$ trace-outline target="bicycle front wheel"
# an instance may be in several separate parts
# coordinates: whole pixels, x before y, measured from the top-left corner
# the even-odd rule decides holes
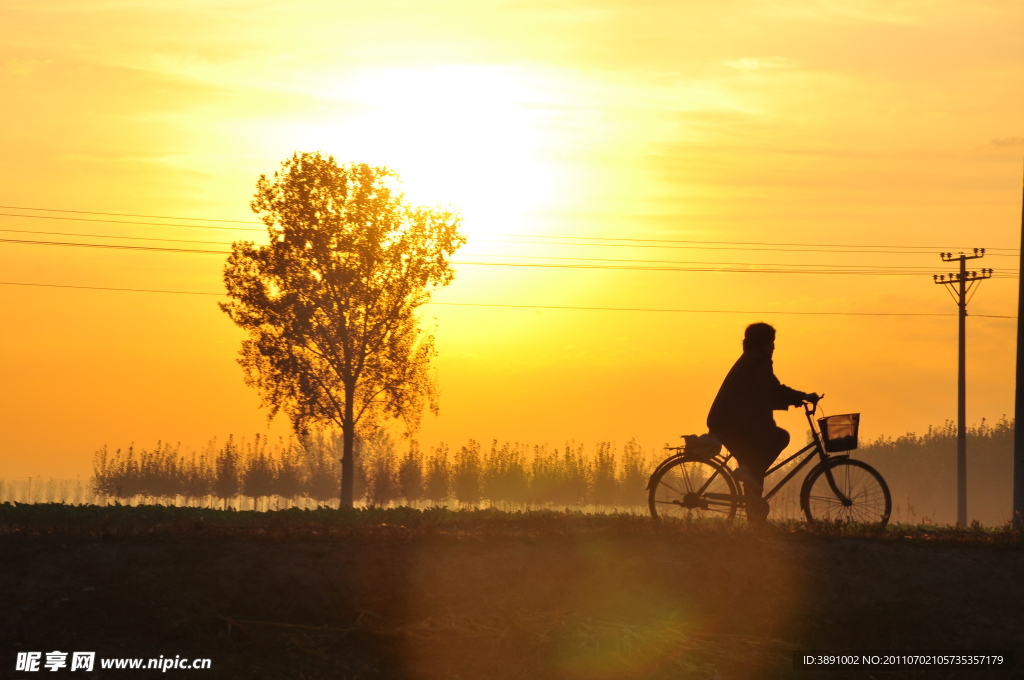
[[[738,500],[735,483],[726,467],[715,460],[692,460],[684,458],[679,459],[664,469],[652,480],[649,492],[649,504],[652,517],[656,520],[667,517],[682,519],[704,519],[715,518],[731,521],[735,516],[738,505]]]
[[[891,511],[891,496],[886,482],[874,468],[864,462],[847,458],[829,460],[809,473],[801,490],[801,502],[808,522],[853,522],[886,527]],[[831,473],[835,488],[829,483],[827,471]]]

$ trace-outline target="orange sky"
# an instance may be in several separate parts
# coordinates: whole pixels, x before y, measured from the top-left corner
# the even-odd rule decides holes
[[[298,148],[396,168],[415,201],[451,203],[463,209],[468,237],[455,283],[434,298],[449,303],[751,311],[744,314],[571,310],[433,305],[424,315],[437,329],[443,415],[425,420],[420,442],[502,439],[531,443],[636,439],[653,447],[702,428],[707,407],[738,351],[743,325],[763,319],[779,327],[776,373],[790,386],[827,393],[828,412],[860,411],[867,436],[917,431],[955,416],[956,317],[787,315],[782,312],[956,312],[952,301],[929,277],[945,271],[937,252],[974,247],[1013,249],[1020,245],[1024,107],[1024,5],[1011,2],[788,1],[640,2],[77,2],[8,0],[0,9],[0,205],[192,218],[246,220],[256,179]],[[170,441],[197,448],[211,438],[265,431],[266,419],[234,360],[241,336],[209,296],[0,285],[0,477],[88,475],[94,449]],[[0,242],[0,282],[219,292],[222,257],[217,255],[42,246]],[[3,216],[0,238],[220,249],[247,232]],[[969,421],[1012,412],[1014,320],[976,317],[969,321]],[[494,266],[497,262],[649,267],[681,262],[922,268],[918,276],[752,273]],[[683,241],[851,244],[885,252],[764,251],[627,245],[554,245],[556,236]],[[985,281],[970,306],[975,315],[1015,315],[1016,278]],[[1017,270],[1016,251],[1002,250],[978,263],[1006,274]],[[105,239],[81,234],[209,241],[207,245]],[[4,208],[2,213],[129,220]],[[799,417],[782,413],[779,423],[800,434]]]

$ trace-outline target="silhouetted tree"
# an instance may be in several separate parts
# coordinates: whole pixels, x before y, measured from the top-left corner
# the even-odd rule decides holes
[[[280,446],[281,453],[279,459],[276,463],[276,474],[272,489],[272,494],[290,500],[299,495],[302,487],[302,466],[295,446]]]
[[[482,464],[479,443],[471,439],[466,446],[462,447],[455,453],[451,484],[456,498],[462,505],[478,505],[481,499],[481,482]]]
[[[252,207],[269,229],[269,246],[256,246],[251,242],[235,242],[223,273],[230,302],[220,305],[236,324],[250,333],[240,352],[247,383],[258,390],[271,416],[284,409],[297,433],[305,434],[311,425],[336,425],[343,433],[341,506],[351,507],[353,500],[355,438],[359,427],[371,428],[386,418],[403,418],[409,430],[415,429],[425,404],[436,411],[436,391],[428,365],[435,352],[433,337],[420,329],[416,312],[429,299],[431,289],[449,284],[454,276],[448,259],[465,240],[456,231],[461,219],[450,211],[410,206],[393,186],[397,176],[389,169],[361,164],[338,165],[332,157],[296,152],[271,179],[261,175]]]
[[[435,505],[439,505],[445,502],[450,496],[450,486],[451,468],[448,458],[448,447],[444,444],[439,444],[427,461],[425,487],[425,497]]]
[[[394,443],[386,430],[380,429],[360,439],[359,453],[361,454],[362,474],[365,481],[365,492],[367,505],[377,507],[385,507],[400,494],[400,485],[398,475],[399,467],[396,459]]]
[[[209,495],[212,491],[213,473],[209,468],[210,464],[205,453],[197,454],[193,451],[184,469],[183,490],[182,494],[186,500],[186,505],[190,502],[197,502]]]
[[[592,482],[591,502],[597,505],[611,506],[615,504],[617,493],[617,481],[615,475],[615,455],[612,450],[610,442],[599,442],[592,461]]]
[[[647,501],[647,494],[646,485],[652,471],[647,462],[646,455],[635,439],[632,439],[623,446],[622,467],[622,476],[620,482],[620,495],[618,501],[620,505],[633,506],[644,506]]]
[[[493,504],[500,503],[522,504],[529,500],[529,481],[525,466],[525,448],[519,444],[511,445],[507,442],[499,449],[496,440],[492,440],[490,452],[485,456],[481,480],[482,495]]]
[[[413,505],[424,497],[424,480],[422,456],[416,441],[412,440],[408,451],[399,466],[398,477],[400,495],[408,504]]]
[[[303,464],[305,481],[303,490],[306,495],[319,502],[324,502],[336,497],[339,483],[338,462],[332,455],[336,448],[334,442],[327,438],[323,432],[318,432],[315,437],[309,436],[302,439],[302,448],[301,452]]]
[[[259,510],[259,499],[271,495],[276,475],[276,464],[270,457],[266,449],[266,439],[257,434],[254,442],[249,448],[241,473],[242,493],[253,499],[253,510]]]
[[[241,488],[240,475],[240,457],[232,437],[230,435],[225,446],[217,452],[214,464],[214,477],[212,488],[215,495],[223,501],[223,508],[227,508],[229,500],[237,496]]]

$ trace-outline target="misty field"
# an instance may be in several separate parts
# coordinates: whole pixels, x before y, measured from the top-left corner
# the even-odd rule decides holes
[[[59,504],[0,505],[0,598],[11,605],[0,609],[0,638],[11,642],[5,664],[19,651],[90,650],[102,658],[211,658],[210,678],[382,678],[652,679],[867,678],[869,674],[793,671],[792,652],[811,649],[1000,650],[1023,654],[1024,544],[1018,531],[899,526],[883,534],[850,527],[779,523],[767,534],[712,522],[655,522],[639,515],[392,508],[248,511],[158,506],[73,507]],[[876,678],[968,678],[978,672],[905,670]],[[131,677],[198,677],[199,672],[131,672]],[[129,677],[125,671],[100,671],[91,677]],[[1009,677],[994,670],[983,677]]]
[[[358,443],[355,496],[362,507],[492,507],[506,510],[547,509],[647,513],[647,478],[667,452],[628,441],[620,448],[607,441],[595,445],[571,444],[555,448],[494,441],[485,446],[472,440],[454,448],[443,444],[425,452],[414,442],[398,442],[381,432]],[[183,451],[180,446],[161,443],[152,448],[102,449],[94,455],[94,475],[88,480],[35,479],[0,480],[0,502],[62,502],[74,504],[156,504],[260,510],[336,506],[340,484],[339,443],[335,438],[321,436],[299,441],[269,441],[265,439],[212,441],[201,450]],[[853,455],[879,469],[893,493],[893,522],[942,525],[955,521],[956,435],[953,422],[920,434],[909,433],[896,439],[884,437],[863,444]],[[968,518],[990,527],[1003,525],[1010,517],[1013,423],[1004,419],[991,426],[985,421],[968,432]],[[797,497],[801,475],[773,498],[771,517],[777,521],[802,518]]]
[[[978,671],[906,670],[887,674],[793,671],[793,653],[802,650],[1007,650],[1024,660],[1024,538],[1008,527],[1013,426],[1006,420],[973,428],[969,435],[970,517],[981,520],[962,530],[947,526],[955,507],[955,429],[949,424],[924,433],[867,442],[853,454],[882,470],[893,492],[893,520],[885,532],[854,525],[806,525],[795,500],[800,478],[774,500],[768,532],[749,531],[745,522],[665,522],[659,526],[647,515],[645,483],[664,450],[608,443],[548,447],[492,442],[424,450],[381,433],[359,442],[355,509],[338,509],[338,442],[326,436],[297,441],[225,440],[191,452],[163,443],[151,448],[100,449],[90,480],[9,480],[1,484],[0,518],[0,596],[12,606],[0,608],[0,639],[10,640],[12,652],[60,649],[96,651],[100,658],[210,658],[209,678],[328,679],[568,679],[974,678]],[[126,677],[126,671],[100,670],[94,677]],[[983,677],[1009,677],[1014,671],[986,670]],[[173,668],[159,677],[198,677]]]

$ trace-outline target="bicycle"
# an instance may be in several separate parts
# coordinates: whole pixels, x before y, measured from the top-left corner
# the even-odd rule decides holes
[[[859,413],[819,418],[817,428],[812,418],[817,410],[817,403],[804,402],[803,406],[813,439],[807,446],[767,470],[766,477],[798,458],[804,456],[763,498],[767,502],[817,456],[817,463],[807,474],[800,490],[800,506],[808,522],[857,522],[886,528],[891,512],[891,497],[887,484],[879,472],[865,462],[852,459],[847,451],[856,449]],[[739,509],[747,504],[728,464],[733,458],[731,453],[724,455],[721,447],[711,456],[687,452],[685,446],[664,448],[675,452],[657,466],[648,483],[650,511],[656,522],[663,517],[692,518],[717,518],[731,523]]]

